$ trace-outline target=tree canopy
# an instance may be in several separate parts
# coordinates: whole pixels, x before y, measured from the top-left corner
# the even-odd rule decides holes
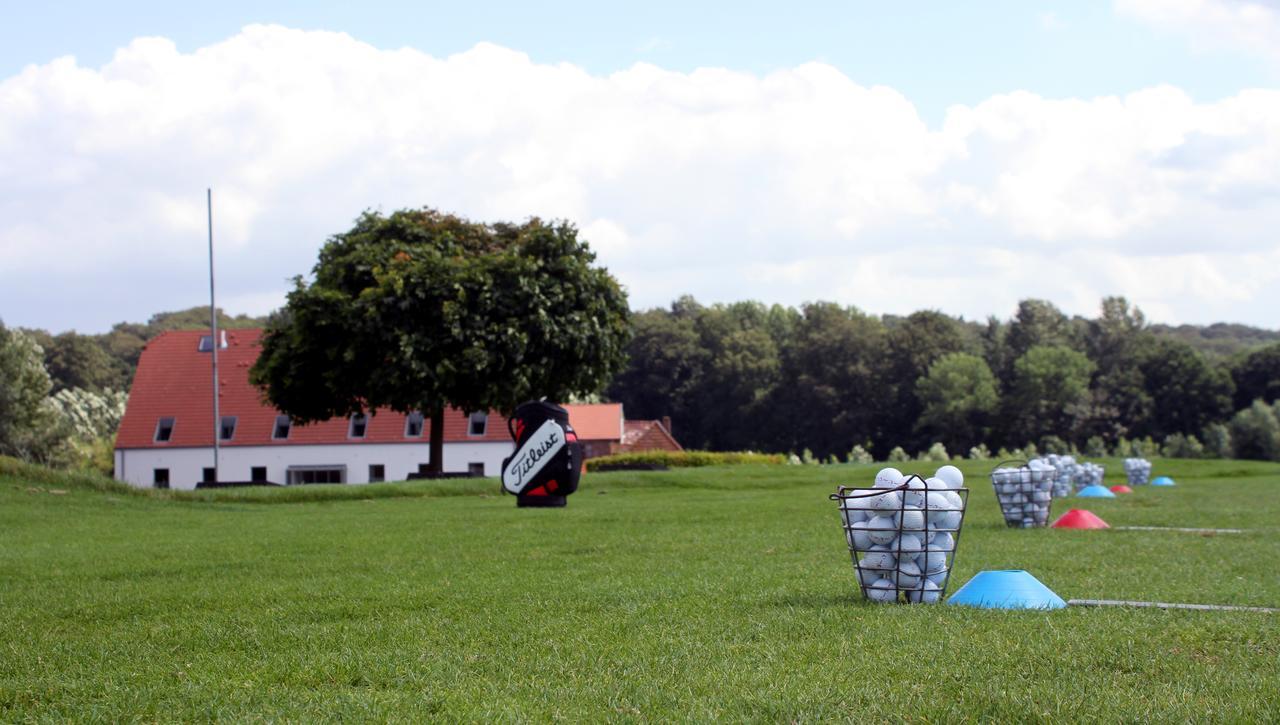
[[[605,269],[594,266],[595,256],[570,224],[541,222],[480,224],[429,209],[363,214],[351,230],[331,237],[321,250],[311,284],[298,277],[285,307],[268,321],[262,352],[250,376],[273,405],[303,424],[387,407],[400,412],[420,411],[432,418],[432,468],[440,470],[444,408],[511,411],[521,400],[544,397],[558,401],[599,391],[623,365],[631,331],[625,293]]]

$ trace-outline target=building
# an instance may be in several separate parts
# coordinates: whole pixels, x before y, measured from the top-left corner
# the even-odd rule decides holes
[[[141,356],[115,446],[115,477],[134,486],[191,489],[201,482],[253,482],[283,484],[328,483],[362,483],[403,479],[426,470],[429,460],[430,421],[416,413],[406,415],[389,410],[299,426],[262,400],[261,392],[249,383],[249,370],[259,355],[261,330],[224,330],[219,336],[219,470],[213,471],[212,337],[203,331],[169,331],[149,341]],[[497,477],[503,460],[514,450],[505,417],[495,412],[471,412],[449,409],[445,415],[443,471]],[[572,424],[593,451],[613,452],[623,449],[627,426],[620,404],[568,406]]]

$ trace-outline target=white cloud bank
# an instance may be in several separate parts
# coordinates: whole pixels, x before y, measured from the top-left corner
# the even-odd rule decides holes
[[[183,55],[167,39],[138,38],[101,69],[83,68],[67,57],[0,81],[0,315],[7,323],[92,329],[205,300],[204,186],[214,186],[220,301],[232,311],[264,312],[281,300],[287,277],[308,271],[325,236],[346,228],[362,209],[429,205],[485,220],[560,217],[572,220],[629,289],[634,307],[661,305],[686,292],[706,301],[835,299],[880,314],[932,307],[971,317],[1010,314],[1019,298],[1049,298],[1071,312],[1093,315],[1103,294],[1126,294],[1159,320],[1196,322],[1235,320],[1276,327],[1280,290],[1280,90],[1249,90],[1215,103],[1197,103],[1175,87],[1152,87],[1121,98],[1049,99],[1021,91],[950,109],[941,128],[928,129],[909,100],[890,88],[861,86],[830,66],[813,63],[760,76],[717,69],[678,73],[643,64],[608,76],[594,76],[572,65],[538,65],[521,53],[488,44],[442,60],[411,49],[383,51],[340,34],[251,25],[224,42]]]
[[[1187,34],[1192,42],[1203,49],[1223,47],[1242,50],[1266,56],[1280,64],[1280,4],[1274,0],[1115,0],[1115,7],[1118,12],[1154,26]]]

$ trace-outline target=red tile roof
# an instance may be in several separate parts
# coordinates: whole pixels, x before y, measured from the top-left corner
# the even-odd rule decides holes
[[[208,331],[170,331],[151,340],[142,352],[126,409],[118,431],[116,448],[212,447],[214,429],[211,394],[211,354],[197,351],[199,341]],[[227,347],[219,350],[220,415],[238,417],[234,438],[220,443],[224,446],[330,444],[429,443],[430,420],[424,422],[422,437],[405,437],[405,416],[383,408],[370,417],[364,439],[348,438],[349,420],[344,418],[303,426],[294,424],[286,441],[271,438],[279,411],[261,402],[261,392],[248,382],[248,372],[260,353],[261,329],[226,330]],[[448,409],[445,415],[445,442],[510,441],[505,416],[490,412],[484,436],[468,436],[468,415],[463,411]],[[164,416],[176,419],[170,441],[163,443],[154,441],[158,420]]]
[[[639,421],[625,421],[625,433],[622,440],[621,451],[628,451],[666,450],[679,451],[684,449],[659,420],[643,420]]]
[[[622,439],[624,422],[622,404],[618,403],[609,404],[567,404],[563,406],[569,413],[570,423],[579,439],[584,441],[595,440],[620,441]]]

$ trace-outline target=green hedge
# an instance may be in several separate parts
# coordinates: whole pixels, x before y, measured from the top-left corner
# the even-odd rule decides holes
[[[749,452],[669,451],[649,451],[645,452],[623,453],[589,459],[586,463],[587,471],[602,471],[647,466],[673,468],[752,464],[781,465],[786,463],[786,457],[781,454],[766,454]]]

